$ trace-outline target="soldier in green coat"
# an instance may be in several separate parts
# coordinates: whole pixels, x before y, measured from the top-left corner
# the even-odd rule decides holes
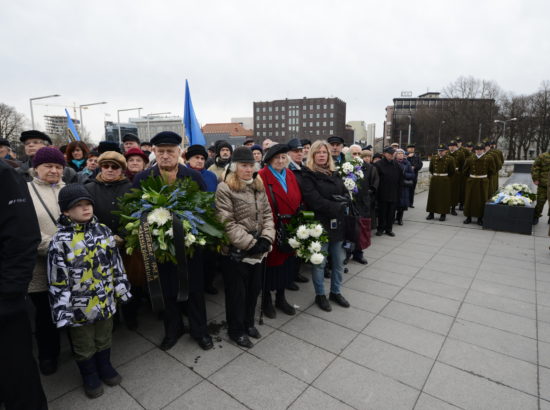
[[[473,155],[473,143],[470,141],[463,145],[462,139],[459,137],[456,138],[459,152],[460,151],[464,157],[464,161],[472,155]],[[465,199],[465,187],[467,178],[462,171],[460,178],[459,202],[459,210],[463,210],[464,203]]]
[[[458,149],[458,144],[455,140],[451,140],[448,145],[449,150],[448,155],[454,159],[455,163],[455,173],[451,177],[451,215],[457,216],[456,207],[460,202],[460,195],[461,185],[463,181],[462,176],[462,169],[464,164],[465,158],[462,152]]]
[[[537,224],[539,219],[542,215],[542,211],[547,199],[547,187],[549,180],[548,176],[550,169],[550,152],[546,152],[538,156],[535,160],[532,166],[531,173],[533,182],[537,187],[537,201],[536,203],[533,224]]]
[[[491,142],[487,141],[486,140],[485,144],[485,149],[486,155],[489,155],[493,160],[495,164],[497,172],[489,178],[489,190],[488,197],[493,196],[499,187],[498,176],[498,172],[502,168],[503,162],[501,162],[500,157],[497,152],[491,149]]]
[[[462,222],[469,225],[472,221],[471,217],[477,217],[477,224],[483,226],[484,207],[489,195],[489,179],[496,171],[496,167],[493,159],[485,154],[484,146],[480,144],[475,146],[475,154],[468,157],[465,162],[463,172],[467,179],[465,189],[465,195],[464,214],[467,218]]]
[[[440,213],[439,221],[445,221],[448,212],[451,206],[451,181],[450,177],[455,173],[456,166],[453,158],[447,155],[447,148],[444,143],[438,146],[438,153],[432,156],[429,167],[429,171],[431,175],[427,206],[428,215],[426,219],[429,220],[434,219],[434,213]]]

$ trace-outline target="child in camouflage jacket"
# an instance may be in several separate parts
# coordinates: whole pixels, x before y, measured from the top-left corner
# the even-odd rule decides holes
[[[99,223],[93,213],[94,202],[88,191],[81,184],[66,185],[60,192],[58,200],[62,214],[58,221],[58,230],[52,239],[48,254],[48,270],[49,292],[54,322],[59,328],[68,327],[74,355],[82,377],[86,395],[91,398],[99,397],[103,393],[102,380],[109,385],[118,385],[122,378],[112,366],[110,360],[113,320],[113,316],[116,311],[116,300],[126,302],[131,296],[129,291],[130,287],[112,232],[107,226]]]

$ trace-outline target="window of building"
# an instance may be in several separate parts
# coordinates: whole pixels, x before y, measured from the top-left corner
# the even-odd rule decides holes
[[[257,122],[259,119],[260,121],[260,117],[258,114],[256,117]]]
[[[266,108],[264,106],[262,110],[264,112],[266,112]]]
[[[281,137],[282,135],[284,138],[285,134],[285,131],[282,131],[281,133]]]
[[[330,113],[330,118],[334,118],[334,113]]]
[[[281,118],[283,121],[285,119],[285,115],[282,115]]]
[[[332,102],[330,105],[330,109],[334,109],[334,105]]]
[[[313,118],[313,114],[311,112],[309,115],[310,120],[311,119]]]
[[[281,111],[285,111],[285,107],[283,107],[285,106],[281,107]]]
[[[320,131],[318,129],[316,132],[316,135],[320,135]]]
[[[307,110],[307,105],[303,105],[302,109],[305,110]]]
[[[270,128],[272,128],[272,123],[269,123],[268,126]]]
[[[269,115],[268,118],[270,120],[272,120],[272,115]]]
[[[329,133],[332,135],[334,134],[334,132],[331,128]]]
[[[277,115],[275,115],[275,120],[278,120],[279,118],[279,116]]]
[[[335,124],[334,123],[333,121],[329,121],[331,122],[329,123],[331,127]]]
[[[275,108],[276,113],[278,110],[279,112],[279,108],[277,105]]]
[[[316,115],[316,118],[320,118],[320,114],[318,112]]]
[[[326,124],[327,124],[325,120],[322,124],[324,128],[325,126],[326,128]]]
[[[303,122],[302,125],[304,128],[308,125],[307,124],[306,122]]]
[[[309,122],[309,126],[312,127],[313,127],[313,122]]]
[[[260,108],[258,107],[256,107],[256,112],[260,112]]]
[[[263,120],[266,120],[266,116],[264,114],[262,117]]]
[[[327,105],[325,103],[323,106],[323,109],[327,110],[325,109],[327,109]]]
[[[309,108],[311,110],[313,110],[313,105],[310,105]]]
[[[268,109],[270,113],[271,111],[272,113],[272,108],[270,105]]]
[[[280,123],[275,123],[275,128],[278,128],[279,124]]]
[[[318,127],[320,126],[320,122],[317,121],[316,124],[317,128]]]
[[[303,119],[306,119],[307,118],[307,114],[304,113],[303,115]]]

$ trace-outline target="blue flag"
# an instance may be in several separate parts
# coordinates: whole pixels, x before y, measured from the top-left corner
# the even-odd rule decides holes
[[[66,117],[67,115],[68,125],[68,130],[71,135],[73,140],[80,141],[81,139],[71,118],[67,109],[65,109]]]
[[[206,141],[196,117],[192,103],[188,83],[186,79],[185,101],[184,112],[184,122],[185,130],[189,140],[189,144],[192,145],[197,144],[205,146],[206,145]]]

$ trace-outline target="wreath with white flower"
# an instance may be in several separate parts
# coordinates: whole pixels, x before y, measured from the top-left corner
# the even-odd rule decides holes
[[[496,195],[491,198],[491,202],[496,204],[500,204],[510,206],[532,206],[534,201],[536,200],[536,195],[530,189],[528,185],[524,184],[516,184],[507,185],[499,191]]]

